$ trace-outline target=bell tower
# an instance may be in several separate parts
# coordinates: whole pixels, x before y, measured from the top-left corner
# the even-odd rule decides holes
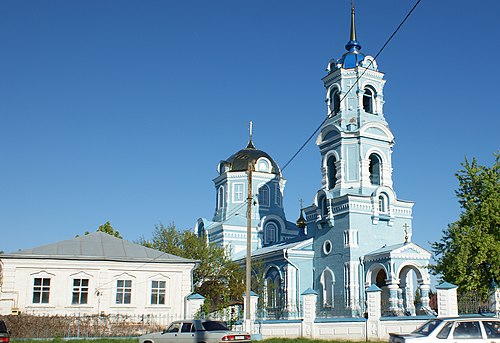
[[[411,243],[413,202],[397,199],[392,180],[392,148],[395,140],[384,115],[384,86],[386,81],[374,58],[364,54],[356,32],[354,7],[352,7],[349,39],[345,47],[346,51],[339,59],[330,60],[327,66],[327,75],[322,79],[325,89],[326,115],[316,142],[321,155],[321,188],[317,191],[312,205],[305,208],[307,236],[313,238],[315,281],[315,290],[320,296],[320,300],[325,311],[333,311],[336,315],[357,316],[363,312],[364,296],[364,286],[372,282],[365,270],[365,260],[374,257],[380,249],[399,247]],[[386,263],[390,269],[392,260]]]
[[[383,89],[385,82],[383,73],[379,71],[375,59],[362,53],[356,34],[354,6],[351,11],[351,18],[350,39],[345,47],[347,51],[340,59],[329,61],[327,68],[327,74],[323,79],[326,92],[327,118],[323,124],[316,142],[320,149],[322,160],[322,190],[331,198],[348,194],[371,195],[376,188],[382,186],[392,189],[392,171],[391,154],[394,138],[385,119],[383,109],[384,100]]]

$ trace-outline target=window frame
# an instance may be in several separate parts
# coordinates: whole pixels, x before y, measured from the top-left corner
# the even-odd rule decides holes
[[[369,156],[369,176],[370,184],[373,185],[378,186],[382,184],[382,159],[379,154],[375,153],[371,153]]]
[[[159,279],[157,280],[149,280],[151,281],[150,286],[150,301],[149,305],[156,306],[163,306],[167,304],[167,282],[168,281]],[[161,296],[163,296],[163,302],[160,302]],[[156,300],[156,302],[153,302],[154,296]],[[155,288],[155,284],[156,282],[156,286]],[[163,283],[163,288],[162,286]]]
[[[132,303],[133,280],[131,279],[117,279],[116,286],[115,305],[131,305]],[[121,281],[123,284],[121,287],[119,284]],[[129,286],[127,286],[127,283],[129,283]],[[128,302],[127,299],[127,294],[128,296]],[[120,301],[119,297],[121,297]]]
[[[244,198],[245,190],[244,183],[236,182],[238,183],[233,183],[233,202],[236,203],[240,203],[244,202],[245,199]],[[241,186],[241,191],[240,191],[236,188],[240,188]]]
[[[270,207],[270,189],[268,185],[266,184],[261,184],[258,189],[258,202],[259,206],[266,207]]]
[[[375,114],[375,100],[377,92],[374,88],[370,86],[366,86],[363,90],[363,102],[362,100],[363,109],[366,113],[373,114]]]
[[[51,277],[41,276],[39,277],[34,277],[33,280],[33,286],[32,291],[33,289],[32,298],[32,304],[49,304],[50,302],[50,297]],[[37,284],[37,280],[40,280],[40,284],[38,286]],[[35,301],[35,300],[38,294],[38,301]],[[47,285],[44,281],[48,281]]]
[[[89,291],[90,279],[88,278],[78,277],[80,278],[73,278],[72,290],[72,294],[71,305],[87,305],[89,302]],[[78,280],[79,284],[75,284]],[[86,285],[83,284],[86,283]],[[76,296],[77,298],[74,297]]]

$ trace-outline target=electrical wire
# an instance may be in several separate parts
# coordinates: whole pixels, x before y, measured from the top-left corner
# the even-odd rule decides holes
[[[340,100],[341,103],[350,92],[358,83],[360,79],[361,79],[372,64],[378,57],[386,47],[402,26],[413,12],[422,0],[418,0],[402,21],[387,40],[372,60],[370,60],[370,64],[365,68],[361,75],[359,75],[354,83],[348,90]],[[304,148],[316,134],[327,120],[331,117],[326,115],[326,117],[310,136],[307,139],[294,154],[285,164],[283,168],[281,168],[282,171],[289,165]]]

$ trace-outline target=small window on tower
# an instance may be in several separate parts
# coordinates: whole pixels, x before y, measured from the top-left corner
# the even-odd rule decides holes
[[[336,163],[336,159],[333,155],[328,158],[327,163],[328,186],[328,189],[332,189],[334,188],[337,181],[336,175],[337,173]]]
[[[384,194],[380,194],[378,200],[378,208],[380,213],[387,213],[388,211],[388,203],[387,196]]]
[[[225,202],[225,198],[224,195],[225,191],[223,186],[220,186],[218,190],[217,203],[217,208],[220,209],[223,207],[224,207]]]
[[[340,112],[340,97],[339,90],[336,88],[334,88],[330,94],[330,111],[331,113],[336,114]]]
[[[374,114],[374,106],[375,92],[371,87],[367,87],[364,89],[363,102],[363,108],[365,112]]]
[[[270,164],[268,160],[263,158],[262,158],[258,160],[257,165],[257,171],[265,172],[269,172],[270,170]]]
[[[381,161],[380,157],[376,154],[371,154],[369,158],[370,163],[369,165],[370,181],[372,185],[380,185],[381,177]]]
[[[269,206],[270,204],[270,191],[268,186],[264,184],[260,188],[259,186],[258,195],[259,205],[262,206]]]
[[[320,196],[318,203],[320,210],[321,216],[324,217],[328,216],[328,212],[327,199],[325,195],[321,195],[323,196]]]

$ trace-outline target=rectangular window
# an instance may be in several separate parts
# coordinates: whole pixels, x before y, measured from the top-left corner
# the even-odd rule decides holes
[[[166,289],[166,281],[152,281],[151,286],[151,304],[154,305],[164,305],[165,303]]]
[[[116,297],[116,304],[131,304],[132,282],[132,280],[117,280]]]
[[[243,184],[241,183],[237,183],[233,185],[233,197],[234,195],[233,201],[236,202],[240,202],[244,201],[243,186]]]
[[[73,305],[80,304],[87,304],[88,302],[89,279],[74,279],[73,282],[72,303]]]
[[[45,304],[49,303],[50,287],[50,278],[35,278],[34,280],[33,295],[33,303],[44,304]]]

